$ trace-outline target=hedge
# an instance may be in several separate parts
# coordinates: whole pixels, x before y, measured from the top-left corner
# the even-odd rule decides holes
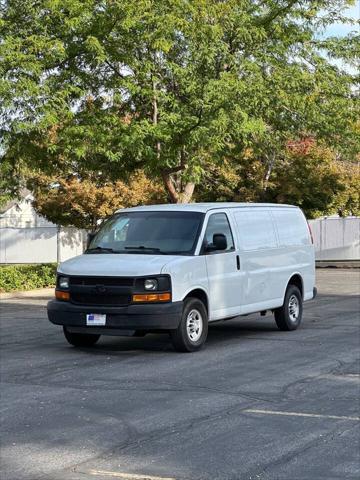
[[[8,292],[22,290],[22,291],[48,287],[53,287],[55,284],[56,272],[57,264],[38,264],[34,265],[31,264],[27,265],[6,265],[0,266],[0,292]]]

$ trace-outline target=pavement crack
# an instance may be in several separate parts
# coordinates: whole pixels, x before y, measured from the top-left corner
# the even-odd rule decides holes
[[[334,434],[338,428],[336,425],[332,430],[332,431],[326,434],[322,434],[321,437],[316,437],[310,440],[304,444],[301,448],[297,449],[293,449],[285,454],[280,456],[274,460],[269,462],[265,465],[260,468],[250,470],[245,474],[250,478],[259,479],[268,477],[266,476],[269,470],[275,467],[284,467],[284,465],[288,463],[295,458],[296,458],[313,448],[318,444],[327,440],[327,439],[331,440],[334,438]],[[355,428],[355,426],[351,428]],[[345,431],[349,429],[345,429]]]
[[[138,448],[153,441],[162,440],[167,437],[170,437],[197,427],[205,423],[217,421],[223,417],[235,414],[241,414],[241,410],[248,408],[251,404],[246,405],[246,406],[238,404],[232,406],[226,409],[213,413],[209,413],[187,421],[181,421],[169,426],[155,430],[145,435],[140,435],[130,441],[121,442],[102,452],[98,455],[82,462],[73,465],[64,469],[57,471],[57,473],[69,471],[70,470],[77,473],[86,473],[85,466],[100,459],[104,460],[113,456],[116,454],[120,455],[123,454],[134,447]]]

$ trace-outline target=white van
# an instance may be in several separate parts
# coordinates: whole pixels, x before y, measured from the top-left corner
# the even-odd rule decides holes
[[[199,204],[145,206],[119,210],[101,226],[100,230],[92,238],[84,254],[62,263],[57,272],[56,299],[48,303],[48,317],[52,323],[63,326],[65,336],[69,343],[76,346],[89,346],[95,344],[101,335],[142,335],[149,332],[166,332],[170,334],[174,347],[179,351],[194,351],[201,348],[207,337],[208,323],[256,312],[263,314],[268,310],[274,311],[276,324],[280,330],[295,330],[301,322],[303,302],[316,296],[314,249],[310,230],[301,209],[288,205],[237,203],[205,203]]]

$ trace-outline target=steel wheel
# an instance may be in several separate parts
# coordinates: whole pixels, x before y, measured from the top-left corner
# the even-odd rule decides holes
[[[184,301],[181,319],[178,328],[170,331],[172,342],[176,350],[182,352],[193,352],[198,350],[202,347],[206,340],[208,331],[208,321],[207,310],[204,304],[200,299],[192,297],[187,297]]]
[[[301,322],[302,316],[302,296],[300,291],[298,287],[294,285],[290,284],[287,289],[285,296],[283,305],[275,310],[275,320],[277,325],[279,329],[283,331],[287,331],[296,330],[299,326]]]
[[[186,321],[186,326],[187,332],[189,339],[193,342],[197,342],[200,338],[202,334],[203,330],[203,319],[201,313],[196,309],[192,309],[188,314]]]
[[[290,321],[296,323],[298,319],[300,310],[299,302],[297,296],[293,294],[292,294],[289,299],[288,306],[289,313],[289,317]]]

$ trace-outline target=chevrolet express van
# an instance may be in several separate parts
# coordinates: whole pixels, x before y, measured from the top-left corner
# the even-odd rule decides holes
[[[296,330],[302,320],[303,302],[312,299],[316,295],[314,249],[310,229],[300,208],[288,205],[236,203],[194,204],[145,206],[119,210],[105,222],[91,240],[84,254],[61,263],[58,269],[55,294],[56,298],[48,303],[48,317],[52,323],[62,326],[67,341],[74,346],[90,346],[95,344],[102,335],[143,335],[149,332],[168,332],[176,350],[189,352],[200,349],[206,340],[209,323],[251,313],[273,311],[278,329],[286,331]]]

